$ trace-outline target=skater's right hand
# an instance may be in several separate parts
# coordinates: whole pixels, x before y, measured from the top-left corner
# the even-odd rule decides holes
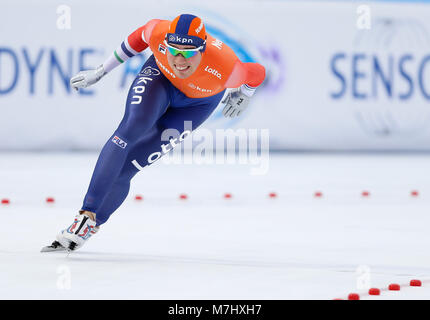
[[[85,88],[99,81],[106,73],[103,67],[103,64],[96,68],[98,69],[92,70],[80,71],[77,75],[73,76],[70,80],[70,84],[72,88],[78,91],[78,88]]]

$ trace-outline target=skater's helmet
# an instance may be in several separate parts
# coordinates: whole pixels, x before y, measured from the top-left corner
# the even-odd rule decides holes
[[[198,17],[194,15],[188,14],[181,14],[174,19],[170,24],[169,30],[166,36],[166,41],[168,44],[189,45],[195,46],[197,48],[202,52],[205,50],[206,44],[206,32],[204,24],[202,20]]]

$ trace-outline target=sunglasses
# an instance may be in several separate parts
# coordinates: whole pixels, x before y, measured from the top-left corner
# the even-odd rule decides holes
[[[178,54],[182,54],[185,59],[187,59],[197,55],[198,52],[203,49],[203,46],[197,47],[199,48],[187,49],[180,49],[170,46],[164,39],[164,43],[168,50],[173,56],[177,56]]]

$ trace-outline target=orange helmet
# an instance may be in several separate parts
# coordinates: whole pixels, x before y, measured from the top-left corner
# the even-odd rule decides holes
[[[202,20],[198,17],[190,14],[181,14],[174,19],[170,24],[169,31],[166,36],[166,42],[170,44],[191,45],[195,46],[197,48],[202,47],[201,51],[204,51],[206,44],[206,34],[205,27]]]

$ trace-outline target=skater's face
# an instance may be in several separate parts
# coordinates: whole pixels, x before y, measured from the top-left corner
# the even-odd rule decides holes
[[[186,78],[190,76],[195,72],[201,61],[202,55],[199,50],[196,55],[192,56],[193,57],[186,58],[180,53],[175,56],[173,55],[167,49],[167,57],[169,65],[174,72],[178,78],[182,79]],[[187,49],[194,49],[194,46],[184,45],[171,44],[170,46],[180,50]]]

